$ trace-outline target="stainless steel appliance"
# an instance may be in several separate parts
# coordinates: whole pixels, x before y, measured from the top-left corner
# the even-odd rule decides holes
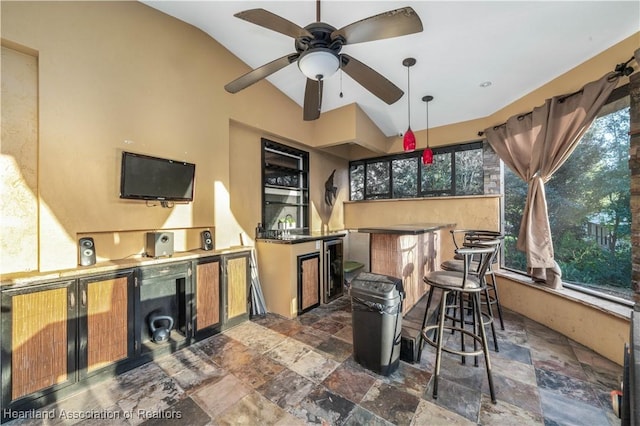
[[[323,302],[327,303],[343,294],[344,288],[343,261],[343,238],[335,238],[337,239],[325,240],[323,244],[323,271],[324,277]]]

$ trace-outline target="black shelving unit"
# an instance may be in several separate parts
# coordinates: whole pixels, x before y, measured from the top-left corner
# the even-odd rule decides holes
[[[279,231],[286,227],[289,232],[300,233],[308,231],[309,218],[308,153],[300,150],[263,139],[262,152],[262,182],[263,186],[262,197],[262,223],[265,231]],[[281,223],[286,217],[289,221]]]

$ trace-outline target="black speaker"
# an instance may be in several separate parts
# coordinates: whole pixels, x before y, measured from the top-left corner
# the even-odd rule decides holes
[[[205,250],[210,251],[208,250],[213,250],[213,244],[212,235],[210,231],[206,230],[201,232],[202,245],[202,249]]]
[[[79,239],[79,265],[84,266],[88,266],[96,264],[96,255],[94,242],[93,238],[88,237],[84,237]]]
[[[146,256],[156,258],[166,256],[172,256],[174,252],[174,238],[172,232],[146,232]]]

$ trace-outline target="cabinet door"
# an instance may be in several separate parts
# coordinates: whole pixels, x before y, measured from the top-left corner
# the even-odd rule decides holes
[[[81,376],[86,376],[108,367],[114,368],[117,363],[124,361],[133,354],[133,298],[134,274],[132,269],[112,274],[79,279],[79,328],[80,332],[79,339],[80,344],[79,355]]]
[[[196,266],[195,295],[195,330],[197,337],[205,337],[204,334],[209,335],[215,331],[215,327],[219,325],[221,321],[220,308],[220,258],[214,258],[212,259],[199,262]]]
[[[249,295],[250,273],[250,253],[241,253],[243,254],[227,255],[223,257],[225,277],[225,325],[232,325],[245,320],[249,318]]]
[[[308,255],[298,256],[298,314],[303,313],[319,305],[321,297],[320,286],[320,258],[318,253]]]
[[[3,406],[6,407],[19,400],[27,401],[51,392],[76,381],[75,349],[76,341],[76,286],[74,280],[31,286],[26,288],[5,290],[2,294],[2,384]]]

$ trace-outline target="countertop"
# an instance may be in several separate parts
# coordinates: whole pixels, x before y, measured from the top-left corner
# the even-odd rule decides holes
[[[176,252],[170,257],[164,257],[154,258],[137,255],[122,259],[100,262],[90,266],[79,266],[75,268],[45,272],[24,272],[8,274],[3,274],[0,285],[2,288],[7,287],[16,287],[36,284],[59,279],[72,279],[83,276],[106,273],[129,268],[169,263],[174,263],[212,256],[237,253],[248,251],[254,248],[249,246],[239,246],[223,249],[206,251],[206,250],[199,249],[183,252]]]
[[[274,238],[259,238],[255,241],[259,242],[281,244],[294,244],[307,242],[321,240],[331,240],[339,238],[343,238],[347,233],[347,231],[334,231],[336,232],[322,233],[300,234],[293,234],[285,236]]]
[[[457,225],[454,223],[420,223],[416,224],[404,224],[392,225],[376,227],[358,228],[357,231],[363,233],[378,233],[387,234],[410,235],[414,235],[431,232],[446,228],[452,228]]]

